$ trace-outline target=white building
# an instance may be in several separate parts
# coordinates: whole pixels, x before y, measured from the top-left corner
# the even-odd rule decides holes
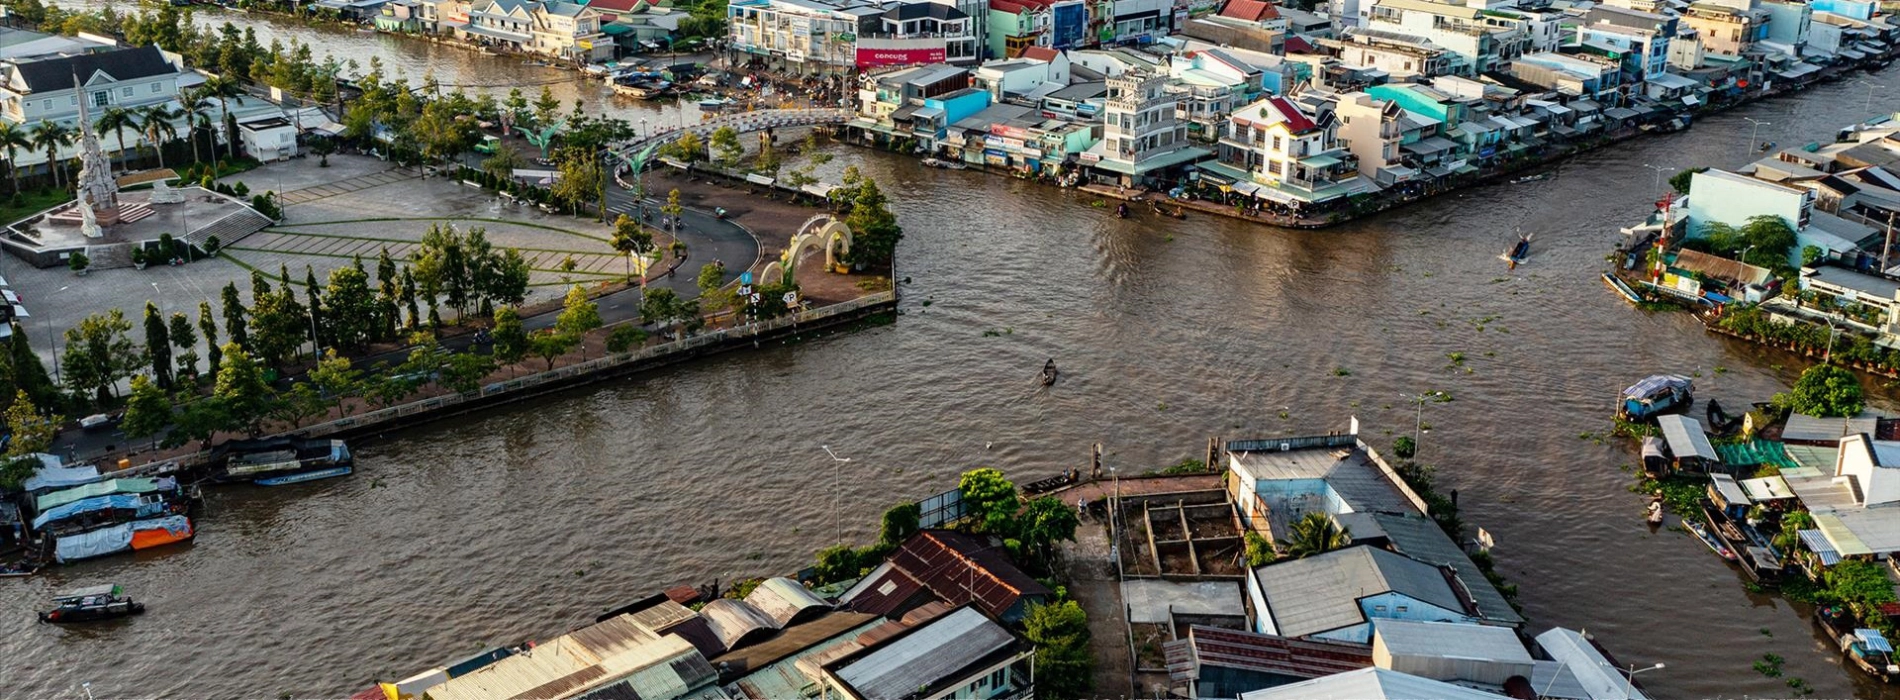
[[[1425,39],[1458,55],[1462,60],[1453,73],[1464,75],[1474,75],[1501,70],[1532,44],[1526,19],[1503,12],[1487,12],[1461,5],[1454,5],[1423,0],[1380,0],[1364,10],[1362,27]]]
[[[1103,138],[1081,156],[1082,162],[1100,171],[1104,171],[1124,184],[1141,185],[1149,181],[1154,173],[1166,168],[1181,165],[1206,155],[1208,150],[1191,147],[1187,134],[1187,125],[1177,117],[1178,96],[1166,90],[1167,77],[1145,72],[1131,71],[1107,80],[1108,94],[1104,104],[1104,123]]]
[[[95,115],[106,106],[132,109],[175,100],[179,94],[178,81],[184,70],[181,61],[166,55],[154,45],[20,63],[0,64],[6,82],[0,89],[0,117],[17,125],[48,121],[71,123],[76,117],[82,95]],[[75,90],[75,77],[81,86]]]
[[[563,59],[587,63],[607,60],[613,56],[613,44],[601,30],[601,12],[587,6],[570,2],[546,2],[537,4],[531,14],[531,48],[534,52]]]

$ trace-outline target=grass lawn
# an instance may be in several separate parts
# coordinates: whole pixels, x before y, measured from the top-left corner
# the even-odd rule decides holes
[[[45,192],[29,190],[21,193],[16,200],[11,194],[0,194],[0,225],[8,224],[33,214],[73,200],[73,194],[62,190]]]

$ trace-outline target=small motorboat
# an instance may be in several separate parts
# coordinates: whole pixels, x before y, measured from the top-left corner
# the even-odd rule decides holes
[[[1511,180],[1511,184],[1523,184],[1531,182],[1546,180],[1553,177],[1553,173],[1547,172],[1537,174],[1518,177]]]
[[[1520,236],[1519,240],[1509,248],[1499,257],[1508,263],[1508,269],[1512,269],[1528,260],[1531,239],[1534,234],[1526,234]]]
[[[1651,525],[1661,525],[1664,521],[1664,509],[1661,497],[1657,496],[1652,499],[1647,507],[1646,522]]]
[[[1129,215],[1129,209],[1126,203],[1117,204],[1116,213],[1117,218],[1126,219]]]
[[[1761,142],[1759,149],[1761,152],[1765,152],[1776,147],[1777,143],[1770,141]]]
[[[961,170],[967,167],[964,163],[930,157],[922,159],[921,163],[927,167],[951,170]]]
[[[1741,425],[1742,417],[1728,415],[1716,400],[1711,399],[1705,408],[1709,430],[1712,435],[1721,436],[1731,433]]]
[[[1821,606],[1815,610],[1815,620],[1849,660],[1864,672],[1890,684],[1900,679],[1900,664],[1895,663],[1892,644],[1877,630],[1859,627],[1852,613],[1841,606]]]
[[[1055,383],[1060,373],[1051,357],[1045,364],[1042,370],[1041,377],[1041,382],[1043,386],[1049,386]]]
[[[1714,537],[1703,523],[1684,519],[1682,523],[1695,537],[1701,541],[1720,557],[1726,561],[1736,561],[1736,555],[1729,547]]]
[[[146,608],[143,604],[121,596],[121,588],[113,583],[65,592],[55,596],[54,601],[57,606],[54,610],[39,613],[39,621],[43,623],[70,623],[103,620],[142,614]]]
[[[1663,413],[1684,410],[1693,403],[1693,379],[1679,375],[1652,375],[1625,389],[1622,393],[1617,413],[1619,418],[1632,421],[1646,420]]]

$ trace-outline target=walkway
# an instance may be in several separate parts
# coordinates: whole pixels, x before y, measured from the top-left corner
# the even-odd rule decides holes
[[[285,205],[293,205],[406,180],[418,178],[420,174],[404,169],[393,169],[283,193],[280,198]]]

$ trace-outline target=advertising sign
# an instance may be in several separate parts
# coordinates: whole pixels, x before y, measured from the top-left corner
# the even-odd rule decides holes
[[[902,49],[870,48],[859,47],[856,52],[856,65],[860,68],[913,65],[943,63],[946,59],[946,50],[942,45],[928,48]]]

